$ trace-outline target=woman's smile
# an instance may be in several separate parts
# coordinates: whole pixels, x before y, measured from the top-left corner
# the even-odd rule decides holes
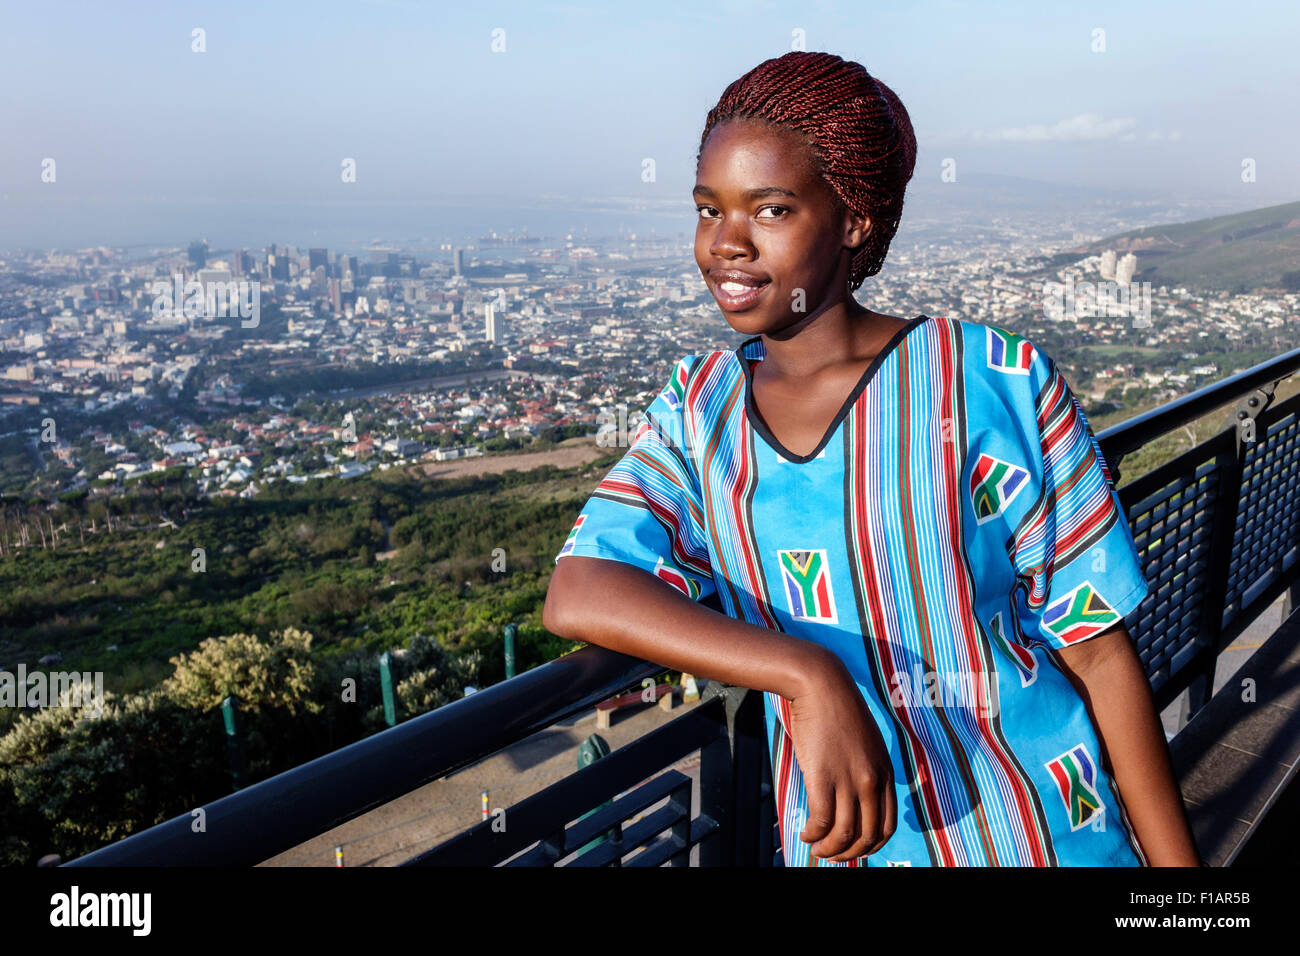
[[[759,299],[771,283],[770,279],[761,279],[745,274],[730,273],[722,270],[711,272],[712,290],[716,300],[724,311],[732,312],[745,311],[756,305]]]

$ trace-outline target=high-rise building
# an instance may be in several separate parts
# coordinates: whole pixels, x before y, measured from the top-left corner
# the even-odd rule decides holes
[[[328,267],[326,248],[309,248],[309,271],[313,273],[317,267]]]
[[[188,257],[191,265],[194,269],[198,269],[202,268],[206,265],[208,246],[206,239],[193,241],[188,248]]]
[[[464,262],[464,250],[461,248],[456,248],[453,253],[454,275],[462,275]]]
[[[500,301],[489,301],[484,304],[485,316],[485,340],[495,344],[503,343],[506,332],[506,317],[504,307]]]
[[[1121,286],[1125,286],[1129,285],[1136,270],[1137,260],[1135,255],[1130,252],[1119,260],[1116,269],[1115,281]]]
[[[1099,270],[1101,278],[1111,280],[1115,279],[1116,261],[1116,251],[1107,249],[1101,255],[1101,260]]]
[[[328,279],[329,296],[331,311],[335,314],[339,314],[342,312],[341,301],[341,280],[336,278]]]

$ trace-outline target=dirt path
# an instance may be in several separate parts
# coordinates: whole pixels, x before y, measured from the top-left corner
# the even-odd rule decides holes
[[[596,445],[593,439],[569,439],[574,444],[562,444],[551,450],[524,454],[487,456],[438,462],[426,462],[412,467],[412,474],[430,477],[448,478],[502,473],[511,469],[525,471],[548,465],[560,468],[568,468],[586,464],[604,455],[607,450]]]

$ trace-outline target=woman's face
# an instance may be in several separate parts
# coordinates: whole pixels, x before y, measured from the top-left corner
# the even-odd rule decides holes
[[[844,247],[859,245],[866,237],[869,222],[846,211],[824,179],[816,171],[814,155],[798,133],[748,118],[722,122],[711,131],[700,156],[693,195],[698,211],[694,249],[698,266],[731,327],[747,335],[775,334],[847,299],[848,256]],[[741,273],[728,281],[726,271]]]

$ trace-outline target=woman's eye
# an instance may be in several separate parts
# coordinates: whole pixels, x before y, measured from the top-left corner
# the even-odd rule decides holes
[[[759,218],[783,218],[789,211],[789,207],[770,205],[759,208],[758,215]],[[708,206],[697,206],[697,212],[705,219],[711,219],[716,217],[712,215],[705,215],[706,211],[716,213],[717,211],[714,207]],[[765,217],[761,214],[768,211],[774,211],[773,215]]]

